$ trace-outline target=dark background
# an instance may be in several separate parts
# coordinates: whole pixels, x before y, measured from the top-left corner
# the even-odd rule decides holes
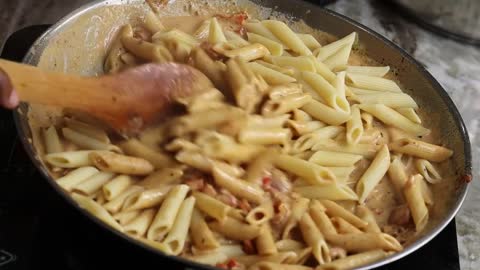
[[[6,39],[13,32],[26,26],[37,24],[50,24],[55,22],[68,13],[82,5],[92,1],[93,0],[0,0],[0,51]]]

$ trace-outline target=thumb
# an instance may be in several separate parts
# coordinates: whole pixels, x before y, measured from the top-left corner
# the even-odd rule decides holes
[[[0,68],[0,106],[2,106],[9,109],[12,109],[19,105],[19,101],[18,95],[16,92],[13,87],[10,79],[6,73]]]

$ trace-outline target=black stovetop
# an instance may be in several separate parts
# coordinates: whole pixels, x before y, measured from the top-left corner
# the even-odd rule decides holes
[[[130,265],[147,268],[153,263],[158,266],[154,268],[179,269],[160,257],[150,255],[147,259],[140,249],[134,248],[118,237],[114,237],[80,215],[61,198],[35,170],[18,139],[11,112],[0,109],[0,270],[52,269],[77,270],[123,267]],[[453,220],[439,235],[428,244],[414,253],[392,264],[381,268],[394,270],[417,269],[460,270],[455,223]],[[16,61],[20,61],[34,40],[45,30],[47,26],[34,26],[16,32],[6,42],[1,57]],[[112,249],[115,254],[109,254]]]

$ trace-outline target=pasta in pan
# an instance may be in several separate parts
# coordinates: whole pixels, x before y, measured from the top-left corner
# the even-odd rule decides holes
[[[176,24],[170,24],[155,12],[147,12],[139,25],[123,25],[115,34],[104,62],[104,73],[115,73],[141,63],[174,61],[191,65],[203,72],[216,86],[196,96],[175,100],[179,109],[166,121],[133,138],[119,138],[106,129],[72,114],[59,123],[46,127],[41,131],[45,152],[43,158],[60,185],[83,207],[114,228],[168,254],[179,256],[201,263],[231,269],[350,269],[379,260],[403,249],[423,232],[438,211],[434,211],[437,190],[448,178],[444,168],[453,152],[432,136],[435,130],[421,121],[421,107],[394,79],[390,67],[360,62],[356,54],[358,35],[354,32],[334,42],[326,42],[314,32],[301,31],[280,20],[256,20],[245,12],[194,16],[183,23],[195,25],[188,31]]]

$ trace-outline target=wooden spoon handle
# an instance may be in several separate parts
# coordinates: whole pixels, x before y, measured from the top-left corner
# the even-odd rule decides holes
[[[74,108],[79,109],[86,109],[109,103],[102,93],[102,86],[96,78],[83,77],[61,73],[44,71],[37,67],[13,62],[0,59],[0,68],[4,70],[9,76],[14,87],[18,94],[21,101],[40,104]]]

